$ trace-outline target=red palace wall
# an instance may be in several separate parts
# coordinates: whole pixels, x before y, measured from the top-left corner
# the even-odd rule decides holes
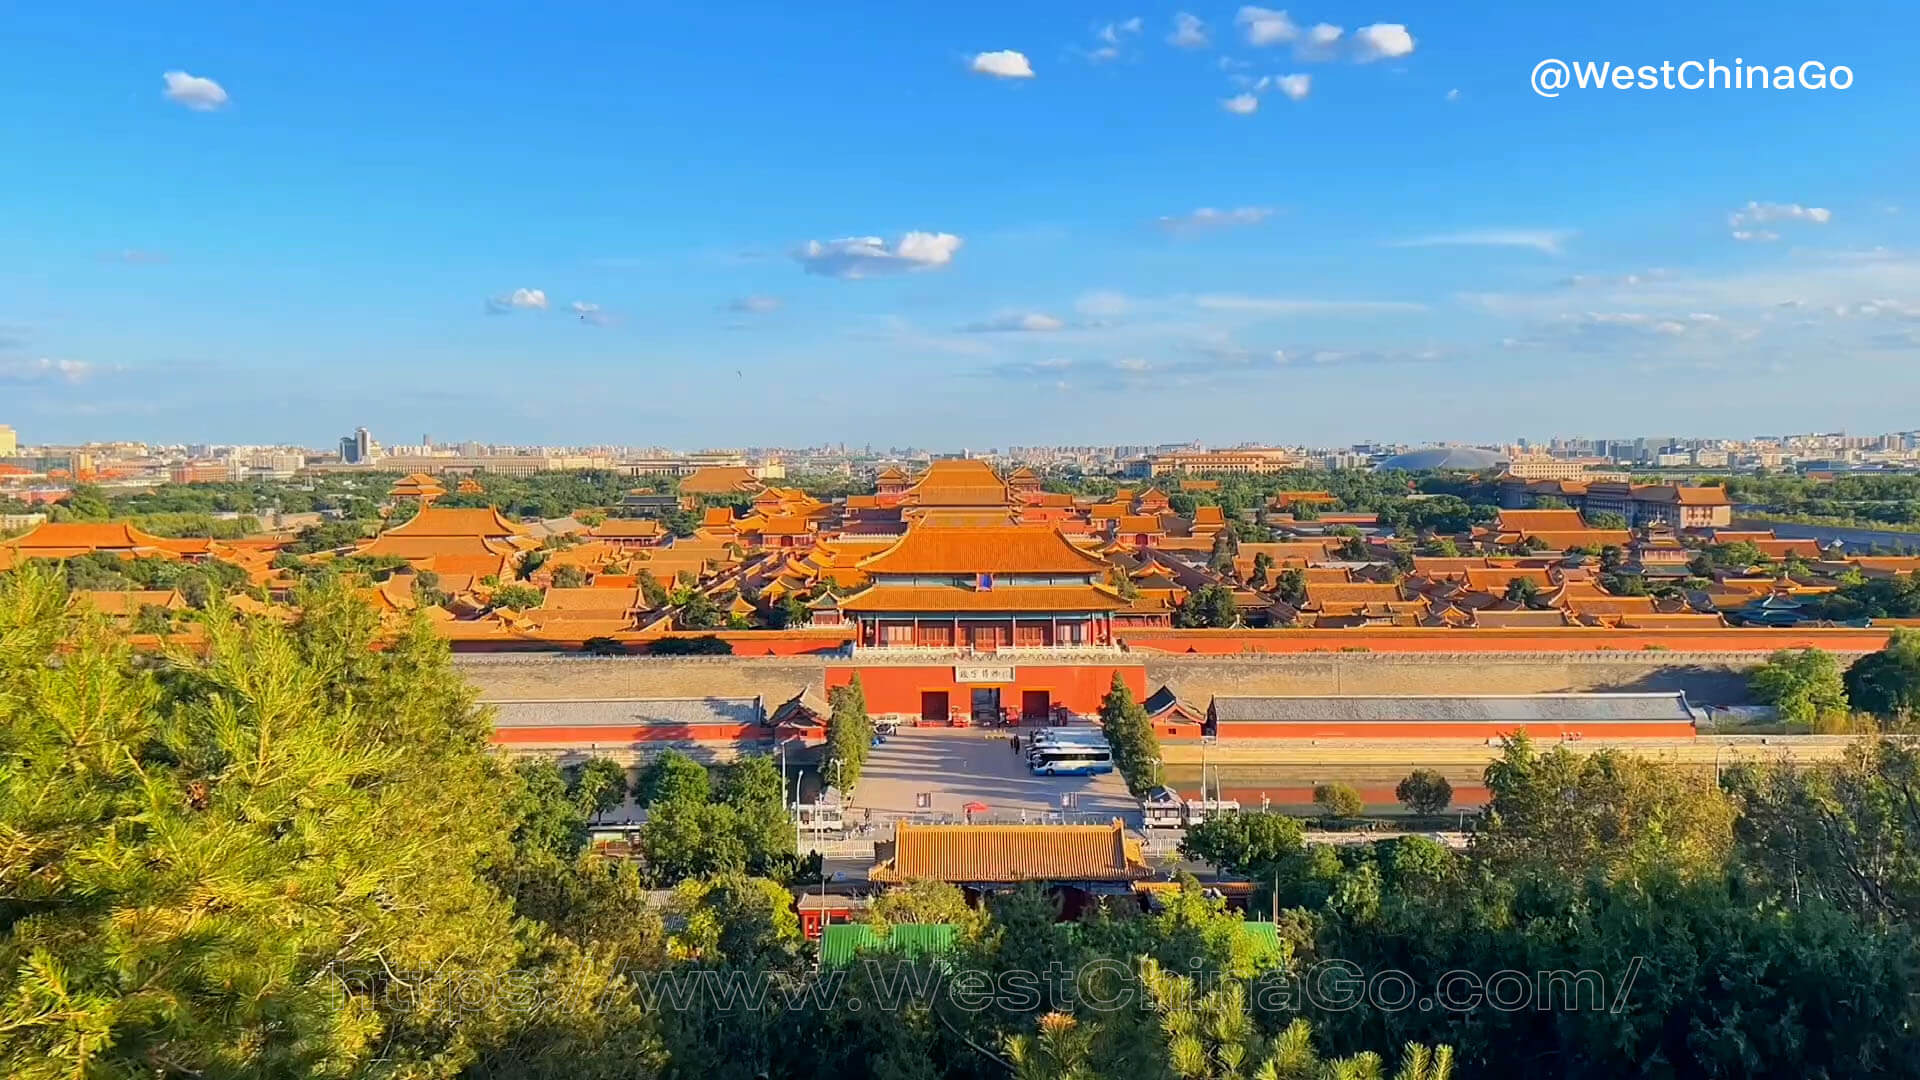
[[[978,688],[999,688],[1002,706],[1019,713],[1029,691],[1046,691],[1050,706],[1063,706],[1075,715],[1095,714],[1117,671],[1138,701],[1147,693],[1145,666],[1137,663],[1030,664],[1007,660],[937,665],[829,665],[824,681],[827,689],[848,685],[858,673],[870,714],[921,717],[926,692],[946,692],[950,708],[965,712],[970,708],[971,690]],[[957,681],[956,668],[990,669],[1013,668],[1013,681]]]
[[[1114,635],[1135,651],[1221,655],[1264,653],[1408,652],[1415,653],[1527,652],[1558,653],[1590,651],[1761,652],[1812,647],[1841,652],[1873,652],[1884,647],[1891,633],[1889,629],[1811,628],[1733,628],[1628,630],[1592,628],[1494,629],[1387,628],[1230,630],[1117,627]]]
[[[1557,742],[1570,736],[1591,739],[1659,739],[1692,738],[1697,734],[1693,724],[1683,720],[1666,721],[1581,723],[1511,722],[1452,723],[1383,721],[1379,722],[1272,723],[1243,722],[1220,725],[1219,742],[1226,743],[1254,740],[1350,739],[1365,740],[1463,740],[1488,741],[1524,729],[1535,742]]]

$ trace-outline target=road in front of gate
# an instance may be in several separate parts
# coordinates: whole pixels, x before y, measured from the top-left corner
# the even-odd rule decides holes
[[[1057,821],[1063,812],[1062,796],[1071,796],[1071,806],[1063,811],[1070,820],[1103,822],[1117,816],[1133,827],[1139,824],[1140,810],[1118,773],[1084,777],[1048,777],[1032,775],[1025,762],[1025,738],[1038,728],[1023,729],[1021,753],[1012,750],[1008,731],[955,728],[903,728],[880,746],[872,749],[854,794],[851,822],[857,824],[869,810],[875,823],[904,817],[919,820],[967,820],[965,806],[976,801],[990,808],[984,814],[975,812],[974,821]],[[918,805],[923,793],[930,805]]]

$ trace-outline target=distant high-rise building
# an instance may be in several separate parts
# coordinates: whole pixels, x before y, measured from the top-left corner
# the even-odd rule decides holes
[[[374,455],[374,444],[367,427],[356,427],[354,434],[342,438],[340,442],[340,456],[343,462],[349,464],[371,463]]]
[[[11,426],[0,424],[0,456],[11,456],[17,452],[18,446],[18,439],[15,431]]]

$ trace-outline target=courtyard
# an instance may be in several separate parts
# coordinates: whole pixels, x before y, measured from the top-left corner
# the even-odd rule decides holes
[[[868,811],[876,824],[904,817],[932,821],[965,821],[968,803],[984,804],[988,809],[973,815],[974,821],[1044,821],[1064,813],[1071,819],[1106,819],[1118,816],[1130,824],[1138,824],[1139,808],[1118,773],[1083,777],[1042,777],[1029,773],[1024,752],[1026,738],[1038,729],[1024,729],[1020,754],[1011,749],[1009,732],[959,728],[903,728],[871,751],[854,795],[852,821],[859,822]]]

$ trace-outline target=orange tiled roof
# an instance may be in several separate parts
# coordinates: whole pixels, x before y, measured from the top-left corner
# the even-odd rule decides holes
[[[1644,616],[1658,614],[1657,599],[1650,596],[1575,596],[1568,599],[1569,606],[1582,614]]]
[[[897,544],[861,562],[860,568],[868,573],[935,574],[969,575],[1003,573],[1087,573],[1104,570],[1107,562],[1074,546],[1062,533],[1050,528],[1020,525],[948,527],[921,524],[913,527]]]
[[[1725,627],[1727,623],[1723,616],[1713,613],[1646,613],[1627,615],[1620,620],[1619,627],[1627,629],[1683,629]]]
[[[1920,557],[1906,556],[1856,556],[1849,559],[1850,562],[1864,570],[1874,570],[1898,574],[1920,571]]]
[[[43,522],[10,543],[20,550],[23,557],[40,557],[36,549],[64,549],[82,551],[124,551],[140,548],[171,550],[170,541],[144,532],[128,522],[89,523],[81,522]]]
[[[1585,531],[1587,526],[1579,511],[1570,509],[1546,509],[1542,510],[1503,510],[1499,512],[1497,529],[1501,532],[1514,532],[1527,533],[1543,531],[1564,533]]]
[[[648,539],[660,536],[663,530],[660,522],[650,519],[628,519],[610,518],[588,530],[588,534],[597,538],[640,539]]]
[[[389,531],[367,542],[357,549],[357,554],[373,556],[394,556],[405,559],[421,559],[445,556],[486,556],[498,559],[508,556],[512,549],[489,538],[477,535],[421,536],[402,535],[395,531]]]
[[[1196,507],[1194,513],[1192,521],[1195,527],[1206,526],[1224,526],[1226,521],[1222,507],[1209,505]]]
[[[545,592],[543,602],[537,610],[545,615],[555,612],[593,612],[605,615],[615,614],[640,607],[643,603],[640,590],[636,588],[621,589],[587,586],[574,588],[548,588]]]
[[[83,591],[73,594],[69,605],[76,608],[87,607],[103,615],[115,617],[132,616],[146,606],[151,605],[170,610],[184,610],[188,605],[178,590],[162,590],[117,590]]]
[[[1684,506],[1710,506],[1731,505],[1725,489],[1720,487],[1697,487],[1660,485],[1633,489],[1633,498],[1643,500],[1669,501]]]
[[[899,612],[1080,612],[1120,610],[1129,604],[1110,589],[1094,585],[1066,586],[1004,586],[988,590],[954,586],[917,586],[877,584],[845,599],[840,606],[846,611]]]
[[[1311,582],[1308,588],[1308,603],[1379,603],[1405,600],[1401,586],[1395,584]]]
[[[1468,568],[1463,571],[1465,581],[1469,588],[1480,591],[1503,592],[1515,578],[1528,578],[1543,590],[1551,589],[1554,585],[1550,572],[1545,569],[1537,568],[1488,567],[1484,568]]]
[[[444,577],[451,575],[467,575],[473,578],[495,576],[504,580],[510,576],[511,563],[504,554],[490,553],[437,553],[412,563],[417,570],[429,570]]]
[[[1473,613],[1473,626],[1487,628],[1520,628],[1524,629],[1570,626],[1566,613],[1558,609],[1542,610],[1480,610]]]
[[[931,462],[928,469],[907,493],[907,498],[924,506],[992,506],[1009,504],[1010,498],[1006,484],[985,462],[969,459],[944,459]]]
[[[679,489],[682,494],[697,495],[718,495],[737,494],[760,491],[762,485],[751,468],[740,466],[711,466],[697,469],[680,481]]]
[[[1158,517],[1150,515],[1127,515],[1116,519],[1116,530],[1122,533],[1136,533],[1159,534],[1165,531],[1161,521]]]
[[[935,880],[950,882],[1087,881],[1130,881],[1148,878],[1152,873],[1139,842],[1129,839],[1119,819],[1108,825],[923,825],[903,821],[896,826],[895,840],[869,873],[876,882]]]
[[[1240,554],[1250,558],[1259,553],[1267,554],[1278,563],[1291,559],[1310,561],[1327,561],[1331,551],[1339,545],[1340,541],[1336,539],[1325,540],[1242,543],[1239,548]]]
[[[1564,550],[1575,547],[1625,547],[1632,541],[1631,533],[1627,530],[1582,529],[1565,531],[1551,530],[1527,530],[1524,536],[1536,538],[1552,549]]]
[[[410,519],[386,531],[382,536],[429,537],[487,537],[491,538],[529,535],[525,528],[502,517],[495,508],[453,508],[429,506],[422,509]]]

